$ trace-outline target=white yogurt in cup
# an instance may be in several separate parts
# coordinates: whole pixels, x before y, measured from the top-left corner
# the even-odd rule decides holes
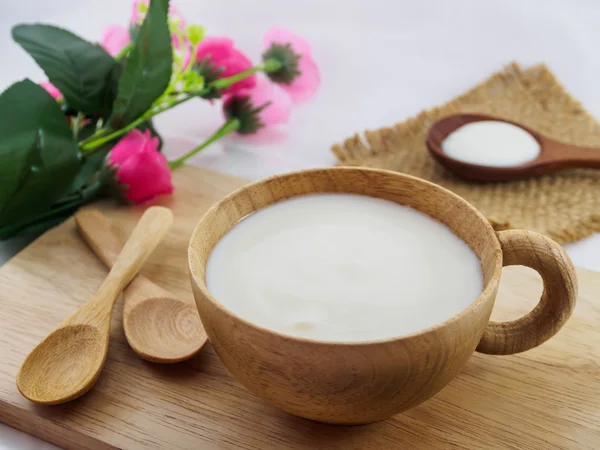
[[[421,330],[446,320],[463,310],[478,297],[484,287],[480,261],[466,243],[439,222],[419,211],[387,200],[361,195],[330,193],[299,196],[271,205],[248,216],[235,225],[215,246],[207,263],[206,274],[208,290],[229,310],[254,323],[288,335],[330,341],[361,341],[396,337]]]

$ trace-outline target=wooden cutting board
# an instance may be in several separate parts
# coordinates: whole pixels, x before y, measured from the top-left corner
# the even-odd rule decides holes
[[[210,346],[192,360],[176,365],[157,365],[143,361],[127,346],[121,325],[121,310],[118,306],[113,319],[109,352],[104,371],[95,387],[86,396],[65,405],[46,407],[37,406],[22,398],[15,387],[15,375],[28,352],[62,320],[94,292],[107,272],[78,236],[72,219],[45,234],[0,269],[0,421],[69,449],[202,449],[225,448],[258,449],[428,449],[437,448],[500,449],[600,449],[600,274],[579,269],[580,295],[575,312],[567,326],[554,338],[538,348],[522,354],[506,357],[475,354],[461,374],[436,396],[420,406],[384,422],[358,427],[328,426],[293,417],[274,409],[252,395],[229,375]],[[172,208],[177,219],[168,237],[142,270],[153,281],[177,294],[191,296],[187,266],[187,241],[196,222],[210,205],[245,181],[192,167],[183,167],[175,172],[176,193],[161,202]],[[542,286],[535,273],[525,268],[506,268],[494,316],[495,320],[514,318],[534,307]],[[97,206],[129,233],[143,209],[117,207],[108,203]]]

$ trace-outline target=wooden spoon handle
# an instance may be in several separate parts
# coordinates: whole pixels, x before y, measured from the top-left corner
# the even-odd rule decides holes
[[[532,268],[540,274],[544,287],[540,302],[530,313],[516,320],[508,322],[490,322],[487,327],[477,348],[478,352],[493,354],[511,354],[526,351],[541,344],[558,332],[570,316],[574,308],[577,295],[577,282],[575,270],[569,257],[559,245],[545,235],[523,230],[499,231],[498,236],[503,250],[503,266],[522,265]]]
[[[168,208],[155,206],[148,209],[142,216],[124,246],[113,265],[101,289],[106,289],[113,293],[117,294],[122,291],[127,284],[132,280],[148,257],[165,236],[173,221],[173,217],[172,213]]]
[[[88,209],[78,212],[75,216],[77,228],[80,234],[93,251],[106,266],[111,268],[115,262],[123,246],[122,242],[114,232],[111,223],[104,214],[97,210]]]
[[[549,163],[554,163],[557,167],[585,168],[600,169],[600,148],[583,147],[547,139],[544,142],[544,153]]]
[[[104,214],[97,210],[93,209],[86,209],[78,212],[75,216],[75,220],[79,233],[99,259],[110,269],[114,264],[123,247],[123,241],[115,232],[110,220]],[[138,274],[131,283],[127,286],[123,292],[124,296],[124,315],[139,302],[162,293],[162,289],[144,276]],[[165,291],[161,295],[171,295]]]

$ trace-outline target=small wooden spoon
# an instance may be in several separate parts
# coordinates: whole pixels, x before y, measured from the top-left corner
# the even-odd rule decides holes
[[[25,360],[17,376],[17,387],[23,396],[36,403],[52,405],[70,401],[86,393],[94,384],[99,376],[107,355],[111,318],[113,307],[121,291],[135,276],[147,258],[165,236],[173,220],[171,210],[163,207],[152,207],[145,212],[133,231],[109,274],[95,295],[63,322],[39,344],[32,351]]]
[[[474,181],[506,181],[548,174],[566,168],[600,168],[600,149],[582,147],[554,140],[520,124],[507,120],[485,115],[475,114],[459,114],[446,117],[435,123],[430,128],[426,138],[426,144],[433,157],[442,165],[459,177]],[[445,154],[442,148],[442,143],[450,133],[464,125],[474,122],[491,120],[506,122],[518,126],[528,132],[539,142],[541,149],[540,153],[536,159],[517,166],[509,167],[496,167],[473,164],[457,160]]]
[[[123,324],[126,337],[131,348],[143,359],[159,363],[174,363],[189,359],[201,350],[208,340],[204,330],[193,298],[180,299],[141,275],[137,275],[123,292]],[[85,210],[75,214],[76,224],[81,235],[93,251],[109,268],[114,264],[122,246],[122,242],[112,229],[110,221],[98,210]]]

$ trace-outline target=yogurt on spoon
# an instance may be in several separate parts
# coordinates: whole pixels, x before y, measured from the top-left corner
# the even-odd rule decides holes
[[[450,157],[462,162],[484,166],[495,167],[512,167],[521,165],[534,160],[539,156],[541,149],[539,142],[529,133],[521,127],[506,122],[489,120],[474,122],[463,125],[448,135],[441,144],[443,152]]]

